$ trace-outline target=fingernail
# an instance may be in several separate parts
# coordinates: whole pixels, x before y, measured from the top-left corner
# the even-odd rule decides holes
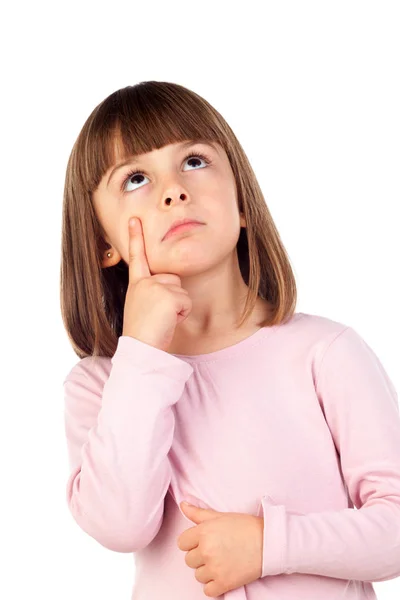
[[[135,228],[137,221],[137,219],[135,218],[131,218],[129,222],[129,223],[133,230]]]

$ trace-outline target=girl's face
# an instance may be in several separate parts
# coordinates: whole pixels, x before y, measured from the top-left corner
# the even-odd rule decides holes
[[[245,225],[244,217],[238,210],[236,186],[232,169],[225,151],[219,144],[211,145],[207,142],[188,142],[170,144],[134,158],[130,163],[116,168],[120,161],[106,172],[93,195],[95,212],[107,235],[106,240],[113,247],[112,258],[107,258],[104,254],[103,267],[115,265],[122,259],[128,264],[128,244],[129,240],[128,221],[133,216],[139,217],[141,221],[147,258],[151,273],[175,273],[181,276],[187,276],[202,272],[225,259],[235,249],[240,233],[240,227]],[[192,218],[205,224],[163,239],[175,219]]]

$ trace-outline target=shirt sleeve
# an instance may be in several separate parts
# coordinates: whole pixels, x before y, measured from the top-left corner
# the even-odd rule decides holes
[[[171,467],[168,456],[172,444],[175,421],[174,413],[170,408],[180,399],[186,381],[194,370],[190,365],[172,355],[129,336],[120,336],[115,354],[111,359],[111,369],[106,377],[102,368],[93,368],[94,357],[86,357],[74,366],[64,381],[65,428],[70,468],[66,491],[67,503],[72,516],[81,528],[106,548],[119,552],[134,552],[148,545],[160,529],[164,510],[164,501],[171,479]]]
[[[315,384],[318,398],[340,457],[341,466],[351,499],[356,508],[304,514],[286,510],[284,505],[274,505],[267,496],[263,496],[264,532],[262,576],[297,573],[315,574],[329,577],[370,582],[384,581],[400,576],[400,422],[397,392],[376,354],[354,329],[346,327],[329,344],[323,356]]]

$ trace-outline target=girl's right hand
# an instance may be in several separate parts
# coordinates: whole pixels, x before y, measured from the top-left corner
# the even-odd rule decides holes
[[[122,336],[130,336],[162,350],[167,351],[172,341],[177,324],[185,320],[192,310],[192,302],[187,291],[181,287],[181,278],[175,274],[161,274],[151,275],[145,252],[144,241],[140,219],[136,218],[135,227],[129,226],[129,281],[125,299]]]

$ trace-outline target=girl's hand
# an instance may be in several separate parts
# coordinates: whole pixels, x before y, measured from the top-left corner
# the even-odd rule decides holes
[[[261,577],[262,571],[263,528],[264,524],[263,518],[248,514],[228,512],[220,512],[210,509],[205,509],[181,503],[181,508],[185,515],[197,525],[188,529],[181,534],[177,540],[179,549],[187,551],[185,561],[189,567],[196,569],[195,576],[198,581],[206,584],[203,591],[206,596],[215,597],[249,583]]]
[[[140,219],[136,217],[136,224],[133,228],[129,223],[129,281],[125,299],[122,335],[132,337],[167,352],[172,341],[177,324],[186,319],[192,309],[192,302],[187,291],[181,286],[181,278],[175,274],[162,273],[152,275],[148,264],[142,227]]]

